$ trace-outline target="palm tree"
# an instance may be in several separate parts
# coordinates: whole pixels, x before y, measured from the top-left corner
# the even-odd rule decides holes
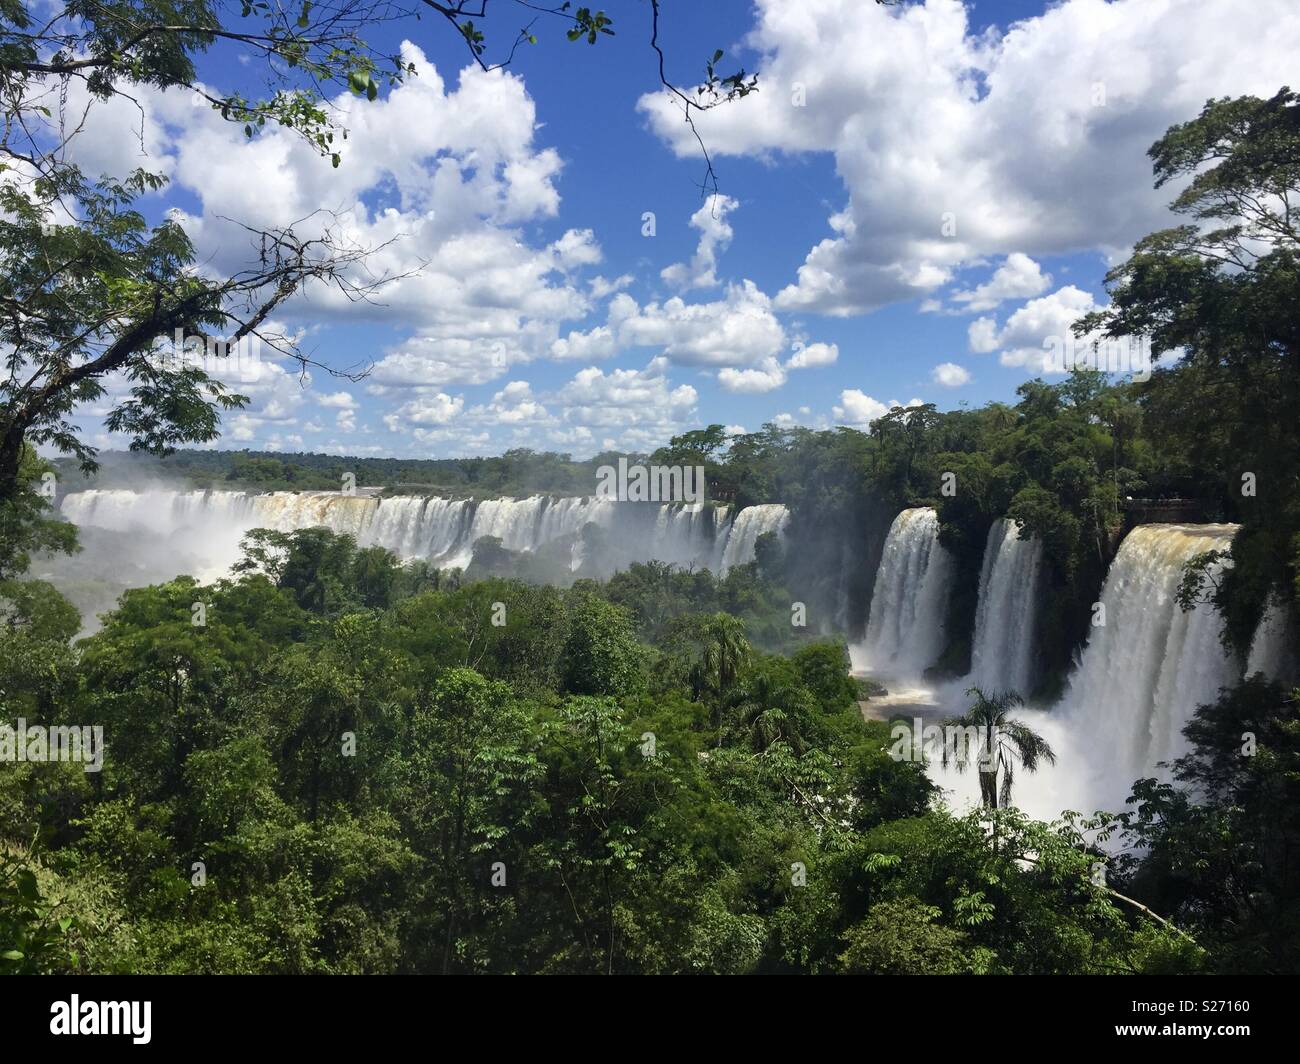
[[[797,715],[801,707],[801,692],[797,686],[778,684],[768,673],[760,672],[753,676],[725,700],[726,706],[734,710],[738,730],[747,734],[752,749],[757,753],[761,753],[778,740],[784,741],[797,755],[803,752],[804,742],[797,728]]]
[[[746,626],[742,620],[724,612],[719,612],[703,618],[695,634],[700,643],[699,655],[690,671],[690,681],[696,700],[704,693],[712,694],[716,710],[718,730],[718,746],[722,743],[722,705],[734,688],[739,676],[750,661],[752,648],[746,636]]]
[[[1010,806],[1016,763],[1030,773],[1037,771],[1040,761],[1055,765],[1056,757],[1048,742],[1022,722],[1008,717],[1009,710],[1024,703],[1019,695],[1011,692],[989,696],[976,686],[965,692],[976,701],[964,716],[946,719],[944,723],[945,737],[949,728],[974,729],[978,743],[950,742],[945,740],[941,760],[945,767],[952,764],[960,773],[973,763],[978,765],[982,805],[991,809]]]
[[[698,694],[706,691],[722,699],[733,688],[738,677],[751,659],[751,647],[746,635],[746,626],[742,620],[724,612],[718,612],[703,618],[694,635],[699,641],[699,656],[692,671],[692,685]]]

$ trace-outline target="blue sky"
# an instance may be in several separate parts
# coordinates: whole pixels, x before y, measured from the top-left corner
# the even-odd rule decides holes
[[[713,110],[698,125],[715,158],[723,200],[701,199],[702,158],[656,83],[645,4],[609,2],[619,33],[594,47],[564,42],[560,26],[538,22],[539,46],[523,49],[507,74],[484,75],[468,67],[464,47],[433,19],[387,28],[373,38],[414,60],[420,75],[372,103],[341,97],[339,119],[351,132],[339,170],[274,131],[251,143],[179,94],[142,96],[145,116],[105,112],[80,147],[88,170],[149,164],[173,179],[148,210],[178,209],[210,270],[237,269],[249,253],[226,218],[270,225],[322,205],[342,210],[357,241],[385,245],[375,267],[405,274],[366,307],[320,292],[289,305],[275,325],[327,365],[375,364],[366,380],[343,382],[317,370],[304,387],[290,365],[271,362],[230,382],[253,402],[228,422],[220,446],[440,457],[528,446],[587,454],[606,448],[649,449],[684,429],[714,421],[751,431],[766,423],[864,426],[895,402],[930,401],[945,409],[1013,398],[1016,385],[1044,371],[1043,354],[1080,314],[1104,301],[1103,273],[1142,234],[1168,223],[1168,190],[1152,191],[1145,148],[1173,122],[1193,117],[1208,96],[1277,91],[1300,47],[1300,22],[1289,0],[1065,0],[1061,2],[928,0],[888,11],[859,0],[665,2],[664,42],[673,79],[690,86],[715,46],[760,75],[758,94]],[[217,89],[248,86],[251,73],[223,51],[205,58],[200,77]],[[102,446],[122,445],[102,431],[99,410],[85,412],[85,432]],[[507,41],[520,18],[504,13],[495,22],[498,43]]]

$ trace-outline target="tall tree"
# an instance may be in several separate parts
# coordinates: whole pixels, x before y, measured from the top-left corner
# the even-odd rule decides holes
[[[1013,693],[987,695],[976,686],[966,692],[976,700],[966,714],[945,721],[943,727],[961,729],[977,738],[975,742],[944,743],[941,763],[963,771],[975,765],[978,769],[982,805],[991,809],[1010,806],[1016,765],[1031,773],[1036,772],[1040,763],[1055,764],[1055,754],[1048,742],[1022,722],[1011,717],[1010,710],[1023,704],[1021,697]]]
[[[1190,221],[1150,234],[1106,277],[1112,303],[1075,325],[1081,335],[1100,330],[1105,337],[1149,337],[1155,353],[1179,353],[1176,366],[1156,370],[1142,393],[1153,431],[1164,448],[1193,456],[1204,471],[1202,491],[1243,523],[1218,603],[1228,608],[1229,629],[1240,646],[1248,639],[1274,581],[1293,594],[1300,565],[1300,326],[1295,308],[1300,299],[1300,96],[1286,87],[1270,98],[1211,99],[1196,119],[1174,126],[1149,149],[1158,188],[1177,181],[1185,185],[1170,206]]]

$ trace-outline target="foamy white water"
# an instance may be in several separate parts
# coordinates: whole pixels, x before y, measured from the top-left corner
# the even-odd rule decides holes
[[[1010,716],[1028,726],[1047,741],[1057,758],[1056,766],[1041,763],[1037,772],[1030,773],[1016,766],[1011,797],[1013,805],[1034,818],[1051,822],[1067,809],[1089,814],[1099,808],[1087,774],[1070,770],[1079,760],[1077,737],[1066,722],[1053,713],[1021,707],[1012,711]],[[973,766],[960,773],[953,767],[945,768],[935,759],[928,767],[928,775],[944,792],[945,805],[955,813],[963,813],[979,807],[980,801],[978,769]]]
[[[915,508],[902,511],[891,524],[876,577],[865,639],[856,656],[871,673],[905,677],[918,677],[939,658],[944,642],[944,619],[951,587],[952,557],[938,543],[938,517],[934,508]]]
[[[1012,691],[1027,697],[1034,683],[1034,656],[1039,605],[1042,595],[1043,544],[1036,538],[1021,539],[1017,522],[1005,518],[995,521],[990,530],[984,555],[972,648],[972,668],[965,685],[979,687],[987,693]]]
[[[537,497],[475,500],[400,496],[384,498],[320,491],[253,493],[226,491],[138,491],[94,489],[65,495],[60,510],[73,524],[119,532],[137,531],[182,540],[189,552],[205,559],[205,578],[225,572],[238,557],[239,541],[246,532],[259,526],[284,531],[315,526],[352,534],[360,544],[383,546],[401,557],[426,559],[441,567],[464,567],[471,561],[474,542],[485,536],[497,537],[512,552],[534,552],[548,544],[580,533],[589,522],[605,530],[623,562],[652,560],[718,571],[753,560],[755,540],[765,531],[782,532],[789,517],[785,507],[773,504],[746,508],[732,520],[729,508],[698,504],[634,504],[588,497]],[[581,563],[581,543],[575,543],[571,563],[574,569]]]

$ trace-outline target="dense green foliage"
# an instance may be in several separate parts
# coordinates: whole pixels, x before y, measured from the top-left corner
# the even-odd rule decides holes
[[[1185,731],[1194,747],[1176,766],[1177,786],[1147,778],[1134,785],[1135,809],[1122,818],[1128,842],[1150,856],[1142,863],[1129,859],[1125,872],[1151,904],[1194,930],[1200,943],[1209,951],[1216,969],[1229,972],[1270,972],[1294,974],[1300,970],[1300,751],[1300,690],[1286,691],[1255,676],[1211,705],[1200,707]]]
[[[740,505],[779,499],[791,507],[797,553],[760,540],[755,561],[719,577],[652,564],[562,589],[518,578],[520,559],[486,538],[465,573],[436,571],[320,529],[252,534],[236,575],[207,587],[189,577],[127,592],[96,634],[75,644],[76,614],[48,584],[16,581],[35,550],[70,547],[70,529],[50,520],[33,443],[90,459],[66,419],[101,390],[94,367],[135,373],[136,388],[109,421],[155,452],[215,433],[215,406],[239,403],[187,368],[151,377],[145,355],[161,329],[229,325],[225,291],[193,278],[185,235],[169,224],[150,230],[131,207],[148,176],[94,188],[69,170],[46,178],[35,201],[7,187],[0,247],[66,251],[76,266],[56,300],[36,256],[4,277],[9,304],[51,308],[38,335],[0,323],[12,355],[0,431],[0,722],[102,726],[109,744],[102,773],[35,761],[0,766],[0,971],[189,972],[1295,972],[1300,965],[1299,695],[1254,677],[1196,713],[1173,783],[1138,780],[1129,812],[1035,824],[1014,809],[1010,769],[1050,761],[1051,749],[1007,715],[1015,699],[979,696],[965,723],[1004,729],[1008,742],[979,812],[956,818],[939,808],[921,764],[889,757],[886,725],[862,720],[843,643],[820,641],[790,624],[795,599],[854,631],[887,522],[902,506],[935,505],[959,574],[941,671],[964,672],[981,554],[991,522],[1007,514],[1043,541],[1048,571],[1042,651],[1048,684],[1071,658],[1120,534],[1170,497],[1196,518],[1240,521],[1225,577],[1211,590],[1235,648],[1243,649],[1270,594],[1292,607],[1300,585],[1300,239],[1290,205],[1300,194],[1300,100],[1286,89],[1273,98],[1215,101],[1152,147],[1157,181],[1191,178],[1173,205],[1195,222],[1148,236],[1109,277],[1113,304],[1078,326],[1114,337],[1145,335],[1172,357],[1147,380],[1112,383],[1096,371],[1022,385],[1015,404],[941,413],[929,405],[891,411],[864,432],[775,428],[729,439],[716,424],[676,437],[653,460],[704,464],[711,497]],[[419,463],[240,454],[182,456],[176,467],[208,484],[333,488],[344,471],[381,484],[474,492],[584,491],[598,459],[514,451],[498,459]],[[159,76],[180,79],[201,34],[152,56]],[[83,208],[84,225],[48,226],[49,203],[66,193]],[[40,348],[48,378],[33,390],[13,370]],[[289,252],[276,268],[293,288],[315,269]],[[1109,868],[1098,843],[1119,835],[1137,846]],[[1204,558],[1189,567],[1182,604],[1203,596]],[[101,77],[147,82],[110,51]],[[116,336],[96,360],[83,339]]]
[[[756,77],[742,68],[725,73],[720,49],[705,64],[704,82],[688,95],[668,81],[659,34],[660,5],[616,5],[616,14],[567,3],[537,8],[525,29],[502,29],[495,5],[431,2],[410,8],[372,0],[284,6],[253,0],[234,5],[207,0],[55,0],[51,3],[0,2],[0,121],[0,366],[0,507],[22,495],[20,467],[26,448],[38,444],[74,458],[85,473],[95,470],[97,450],[84,439],[74,415],[103,399],[105,427],[130,439],[130,450],[165,456],[181,444],[212,441],[219,435],[220,413],[243,406],[248,398],[228,391],[216,362],[253,356],[265,344],[275,357],[355,380],[359,375],[316,361],[274,320],[287,300],[323,285],[352,300],[362,300],[394,278],[363,266],[380,248],[360,246],[337,211],[324,208],[302,219],[281,218],[261,230],[243,225],[250,244],[229,273],[199,267],[191,236],[175,214],[151,224],[142,208],[169,180],[162,170],[90,175],[82,171],[74,142],[115,104],[135,107],[142,88],[184,95],[239,127],[250,142],[275,129],[301,139],[327,166],[340,167],[348,156],[347,128],[333,99],[344,92],[370,102],[418,72],[415,64],[373,45],[389,22],[418,37],[421,11],[436,16],[427,24],[463,43],[470,59],[485,71],[508,65],[518,47],[538,45],[540,34],[595,46],[628,18],[644,37],[658,84],[673,93],[686,118],[756,91]],[[198,79],[198,65],[206,54],[241,71],[241,91],[222,91]],[[84,99],[76,120],[66,111],[73,86]],[[266,478],[270,467],[253,463],[247,471],[254,481]],[[718,189],[705,151],[706,181]]]
[[[28,592],[4,643],[3,717],[43,723],[94,723],[104,727],[108,753],[100,774],[70,764],[7,764],[0,773],[0,927],[13,969],[55,971],[226,972],[383,972],[1116,971],[1201,963],[1176,934],[1118,906],[1088,875],[1093,857],[1076,829],[1033,824],[1003,809],[994,849],[978,814],[958,820],[937,809],[921,764],[890,758],[887,726],[862,720],[843,645],[806,638],[788,657],[756,650],[739,615],[694,610],[695,588],[662,583],[659,610],[635,613],[618,602],[628,587],[587,581],[566,590],[489,577],[427,586],[419,570],[320,529],[252,535],[241,575],[206,588],[188,578],[128,592],[99,632],[70,649],[68,617],[42,592]],[[735,579],[763,585],[756,564]],[[656,580],[653,569],[622,578]]]

